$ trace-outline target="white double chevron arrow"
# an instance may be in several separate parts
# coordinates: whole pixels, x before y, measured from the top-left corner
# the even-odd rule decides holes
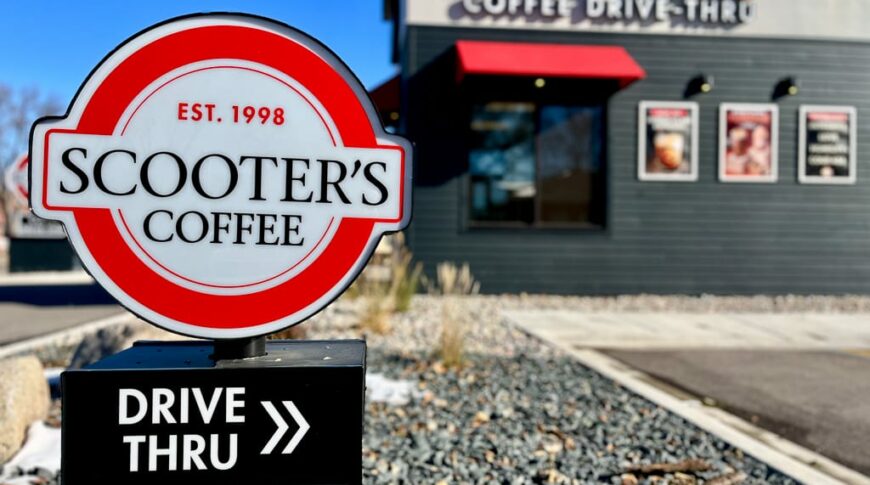
[[[270,455],[289,428],[288,424],[282,417],[273,404],[268,401],[261,401],[261,404],[277,426],[277,429],[261,451],[261,455]],[[283,405],[298,424],[299,428],[293,436],[288,444],[281,452],[281,454],[291,454],[295,449],[301,440],[310,428],[309,424],[292,401],[282,401]]]

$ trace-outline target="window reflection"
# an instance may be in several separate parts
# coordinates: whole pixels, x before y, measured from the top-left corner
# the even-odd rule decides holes
[[[470,217],[472,221],[538,224],[603,224],[603,152],[604,134],[602,106],[575,106],[539,105],[521,102],[491,102],[473,107],[471,119],[471,149],[469,153],[470,191]]]
[[[473,108],[471,125],[474,149],[470,150],[471,202],[472,219],[484,221],[512,221],[533,222],[535,210],[536,178],[534,147],[535,117],[535,105],[530,103],[514,103],[494,102]]]
[[[603,135],[601,107],[544,106],[540,110],[540,132],[537,138],[541,188],[540,207],[540,220],[546,222],[586,222],[599,223],[595,196],[602,190],[598,176],[601,172]]]

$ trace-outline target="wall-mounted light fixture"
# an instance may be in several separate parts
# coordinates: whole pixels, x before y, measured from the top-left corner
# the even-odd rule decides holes
[[[544,87],[546,84],[546,80],[543,78],[536,78],[534,81],[534,86],[539,89]]]
[[[800,83],[799,79],[793,76],[789,76],[778,81],[773,90],[772,99],[775,100],[787,96],[794,96],[800,93]]]
[[[705,94],[711,92],[715,86],[715,78],[711,75],[707,75],[702,73],[692,78],[687,85],[685,91],[684,96],[687,98],[700,94]]]

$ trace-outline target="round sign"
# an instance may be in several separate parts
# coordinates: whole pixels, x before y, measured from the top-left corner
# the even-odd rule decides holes
[[[211,14],[180,18],[153,27],[126,41],[102,62],[82,85],[65,118],[44,118],[35,124],[31,141],[31,206],[39,217],[61,221],[86,269],[123,305],[146,320],[178,333],[207,338],[241,338],[271,333],[306,319],[340,294],[362,269],[383,233],[404,229],[410,217],[411,148],[404,139],[386,134],[364,88],[335,54],[307,35],[271,20],[241,15]]]

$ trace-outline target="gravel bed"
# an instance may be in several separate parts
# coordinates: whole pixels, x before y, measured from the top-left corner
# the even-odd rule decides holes
[[[1,485],[60,485],[60,475],[54,471],[44,468],[39,467],[27,470],[19,468],[12,470],[6,470],[0,467],[0,472],[4,473],[9,477]]]
[[[729,311],[775,312],[794,311],[870,311],[870,297],[669,297],[647,296],[596,298],[516,295],[512,296],[481,296],[447,299],[429,296],[416,296],[410,311],[391,316],[391,330],[387,335],[367,334],[357,326],[366,305],[364,299],[341,299],[303,325],[308,338],[366,338],[369,347],[368,372],[411,382],[416,390],[407,404],[367,403],[363,455],[365,484],[485,484],[674,483],[767,483],[784,484],[797,482],[677,416],[644,399],[515,328],[502,318],[502,309],[578,309],[590,311],[675,311],[698,312]],[[461,369],[446,369],[434,355],[446,306],[464,317],[466,361]],[[70,358],[60,350],[48,353],[55,362]],[[53,483],[58,479],[41,470],[42,483]],[[54,405],[51,422],[59,421],[59,406]]]
[[[510,326],[500,315],[500,309],[526,303],[523,297],[468,297],[449,304],[458,306],[466,316],[468,362],[459,370],[448,370],[431,355],[439,336],[444,300],[426,296],[416,298],[410,312],[392,318],[392,331],[387,335],[366,335],[369,347],[368,371],[416,383],[417,394],[406,406],[368,403],[364,441],[365,483],[436,484],[469,483],[527,484],[540,483],[713,483],[726,477],[745,476],[745,481],[719,483],[796,483],[795,481],[713,436]],[[355,325],[364,302],[342,300],[308,324],[308,338],[347,338],[361,335]],[[676,464],[692,459],[710,469],[706,471],[661,473],[638,471],[643,465]],[[563,299],[546,297],[555,303]]]

